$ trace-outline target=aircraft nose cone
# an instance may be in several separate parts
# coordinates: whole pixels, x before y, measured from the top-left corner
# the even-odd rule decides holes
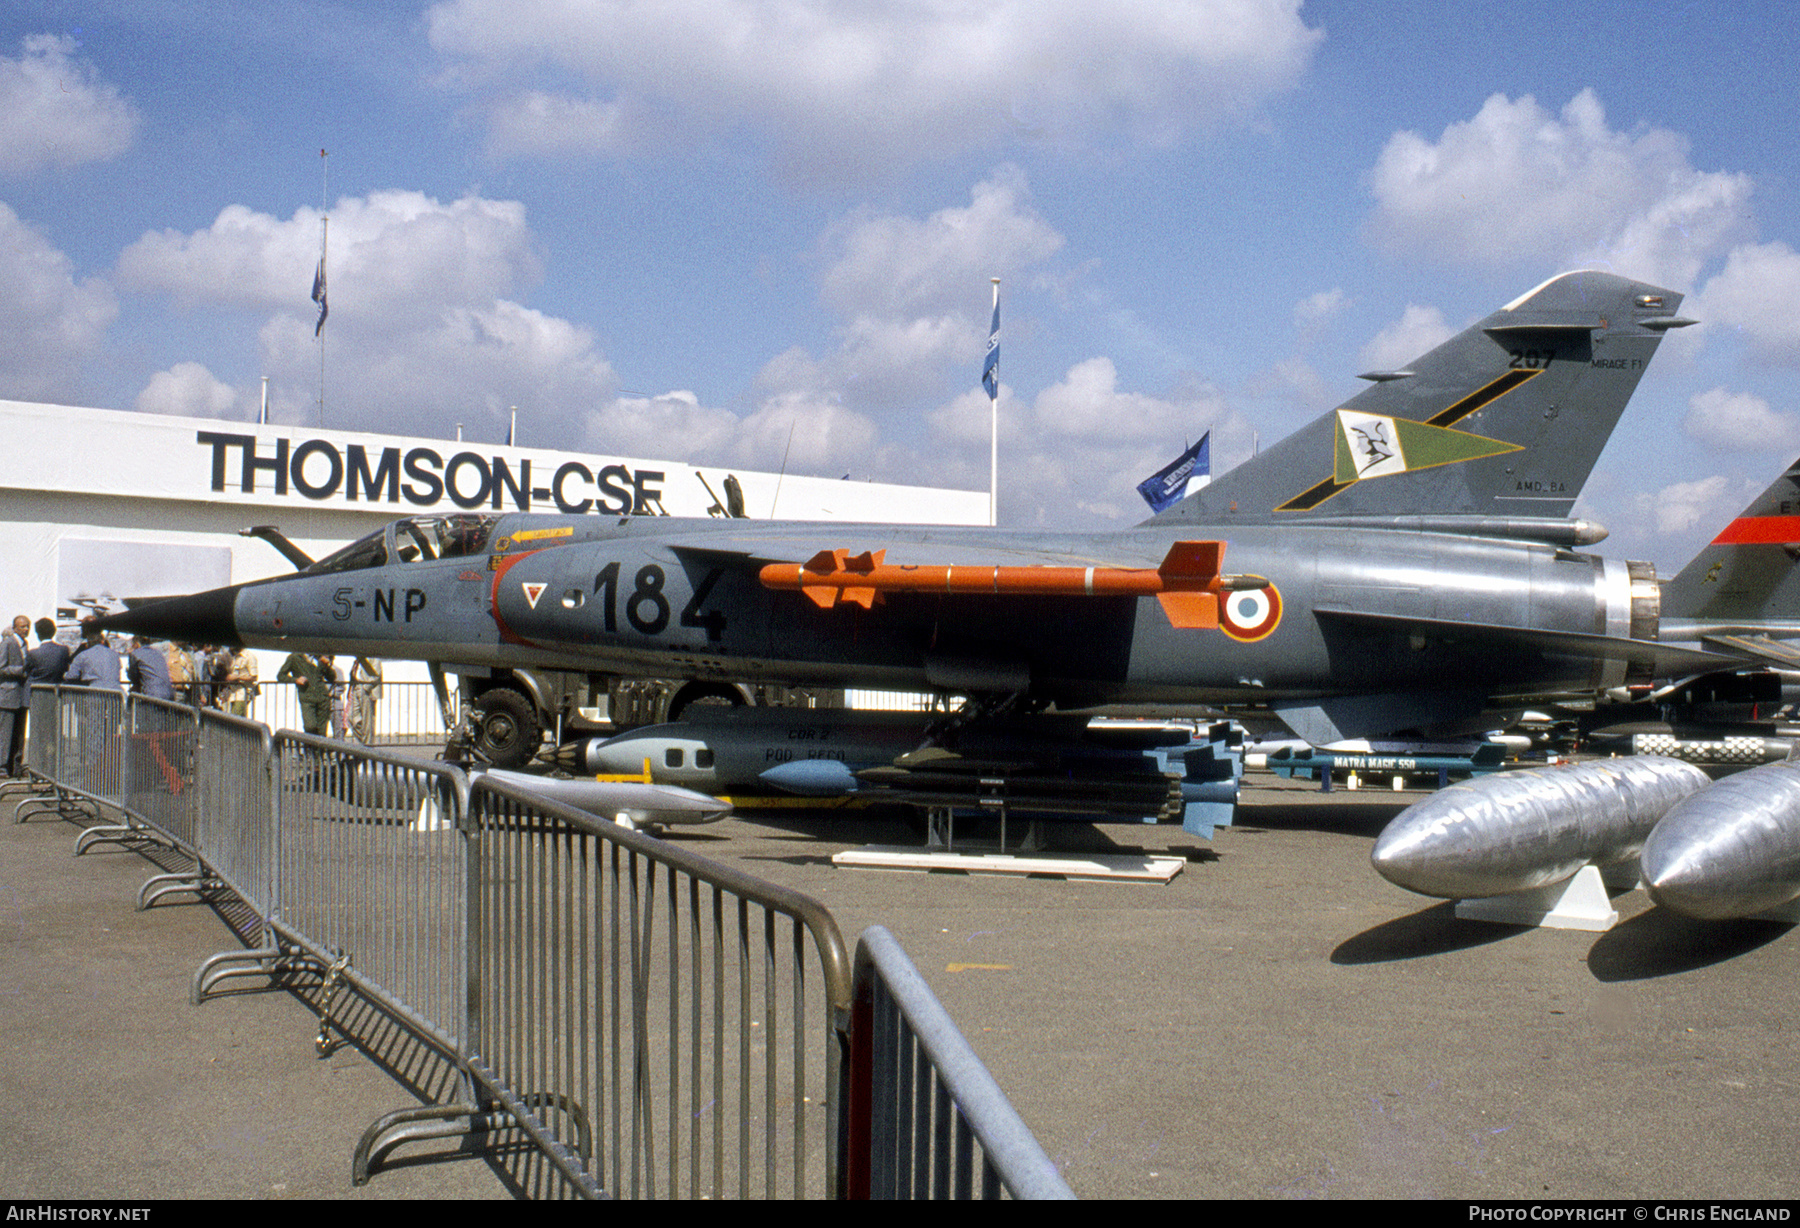
[[[143,636],[147,638],[206,644],[241,646],[235,620],[235,604],[241,585],[152,602],[100,618],[102,630]]]

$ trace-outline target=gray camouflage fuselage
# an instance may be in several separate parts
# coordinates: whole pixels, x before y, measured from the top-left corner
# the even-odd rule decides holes
[[[1564,518],[1665,331],[1691,322],[1674,315],[1681,296],[1609,274],[1583,271],[1549,280],[1368,389],[1144,524],[1117,533],[1053,534],[992,529],[503,514],[496,490],[491,511],[399,522],[294,576],[146,606],[106,621],[142,633],[503,668],[533,666],[653,676],[1025,695],[1069,708],[1109,704],[1264,704],[1313,743],[1408,729],[1476,729],[1489,702],[1607,687],[1732,663],[1732,657],[1659,645],[1659,593],[1652,568],[1577,552],[1604,532]],[[986,571],[993,587],[972,592],[967,576]],[[951,591],[920,591],[931,572]]]
[[[1108,535],[1017,534],[987,529],[897,530],[889,526],[787,525],[774,532],[732,522],[511,516],[499,520],[492,537],[502,543],[519,531],[569,530],[550,546],[286,578],[239,588],[231,615],[238,639],[249,646],[459,662],[897,688],[1026,689],[1067,706],[1123,702],[1201,703],[1355,694],[1373,689],[1506,691],[1591,688],[1621,681],[1624,662],[1417,636],[1413,621],[1467,623],[1585,636],[1630,636],[1632,592],[1624,566],[1540,544],[1396,531],[1244,526],[1227,538],[1226,566],[1269,579],[1282,611],[1261,638],[1173,627],[1155,600],[1143,598],[891,594],[872,608],[819,608],[802,593],[767,590],[756,576],[759,561],[879,545],[911,562],[1089,563],[1154,568],[1172,543],[1194,536],[1193,529],[1152,527]],[[1638,639],[1654,639],[1654,623],[1636,628]]]

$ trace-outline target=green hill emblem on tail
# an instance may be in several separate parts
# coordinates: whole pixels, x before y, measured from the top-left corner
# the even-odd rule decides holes
[[[1524,450],[1520,445],[1428,423],[1338,409],[1332,476],[1278,507],[1277,511],[1307,510],[1320,504],[1359,481],[1391,476]]]

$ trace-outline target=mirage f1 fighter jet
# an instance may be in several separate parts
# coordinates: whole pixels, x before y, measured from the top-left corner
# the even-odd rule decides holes
[[[1584,553],[1605,531],[1565,517],[1666,331],[1684,325],[1677,293],[1592,270],[1552,278],[1400,370],[1369,373],[1372,387],[1137,528],[1103,533],[521,514],[418,517],[396,522],[293,575],[140,605],[105,624],[139,634],[277,649],[687,679],[931,690],[972,696],[975,712],[1133,704],[1251,706],[1272,712],[1313,743],[1405,731],[1491,728],[1483,711],[1550,695],[1736,666],[1732,645],[1683,649],[1664,642],[1655,568]]]

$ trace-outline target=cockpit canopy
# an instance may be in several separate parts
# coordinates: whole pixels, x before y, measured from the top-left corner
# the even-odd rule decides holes
[[[458,514],[446,516],[420,516],[396,521],[360,539],[305,568],[301,574],[316,575],[359,570],[384,566],[391,562],[407,563],[482,554],[500,517],[482,514]]]

